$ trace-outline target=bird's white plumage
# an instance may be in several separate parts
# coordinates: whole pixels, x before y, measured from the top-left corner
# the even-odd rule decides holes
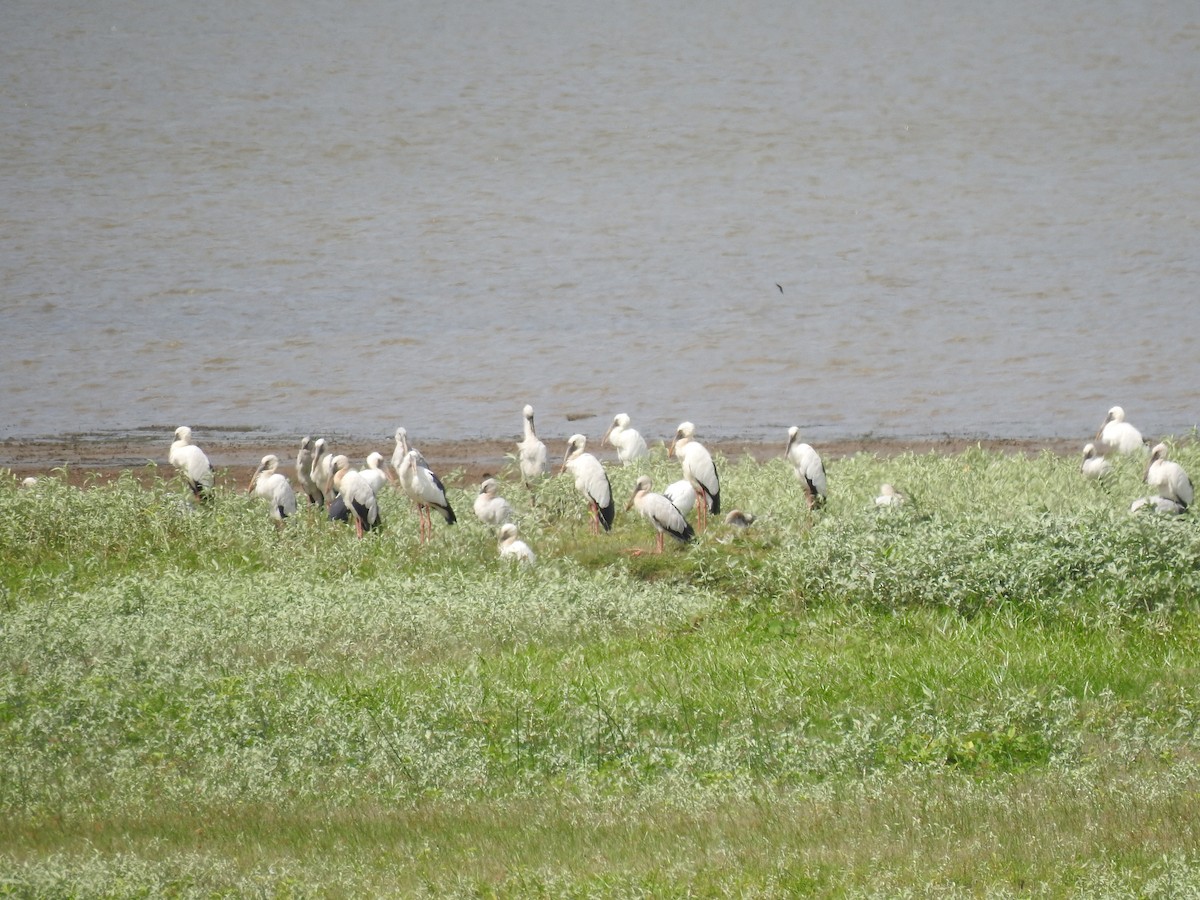
[[[305,436],[302,440],[297,454],[295,469],[297,481],[310,503],[319,506],[322,502],[323,495],[313,478],[312,471],[315,458],[312,436]]]
[[[619,461],[625,465],[629,465],[637,460],[648,456],[648,450],[645,439],[637,430],[632,427],[630,417],[624,413],[619,413],[614,418],[612,423],[602,439],[601,445],[607,442],[612,444],[616,448]]]
[[[691,482],[698,496],[703,496],[704,502],[701,508],[702,512],[720,513],[720,483],[717,469],[709,451],[695,439],[695,424],[685,421],[679,425],[670,450],[680,461],[684,477]]]
[[[880,487],[880,492],[875,498],[874,502],[877,507],[883,508],[900,506],[904,504],[906,500],[905,495],[898,491],[889,483],[883,483]]]
[[[431,508],[436,508],[442,515],[448,524],[455,524],[456,518],[441,481],[428,465],[418,450],[411,448],[402,460],[397,472],[398,481],[405,494],[411,498],[418,507],[420,539],[423,543],[432,532]]]
[[[666,487],[661,493],[670,500],[685,517],[693,510],[696,504],[696,492],[690,480],[685,478],[676,481]]]
[[[1149,465],[1145,477],[1146,483],[1157,488],[1161,497],[1171,500],[1185,508],[1193,504],[1194,494],[1192,483],[1182,466],[1168,458],[1168,447],[1160,442],[1153,448]]]
[[[788,431],[787,457],[794,467],[795,475],[804,488],[809,507],[819,506],[825,501],[827,489],[827,480],[823,463],[818,452],[810,445],[799,440],[799,427],[791,426]]]
[[[377,497],[385,488],[389,479],[385,464],[383,455],[377,451],[373,451],[365,458],[366,468],[360,471],[360,476],[368,482]]]
[[[196,497],[202,497],[213,488],[214,476],[208,457],[201,448],[192,443],[192,429],[187,426],[179,426],[175,431],[175,439],[169,451],[169,463],[185,478]]]
[[[1181,515],[1187,511],[1187,507],[1180,503],[1170,498],[1159,496],[1139,498],[1131,503],[1130,511],[1135,513],[1144,510],[1169,515]]]
[[[279,464],[278,457],[273,454],[265,455],[253,474],[247,493],[254,491],[256,495],[268,500],[271,517],[280,521],[295,514],[297,509],[296,497],[293,489],[286,476],[277,471]]]
[[[333,492],[332,480],[334,455],[329,450],[325,438],[318,438],[314,443],[311,476],[313,482],[320,495],[319,504],[328,504],[331,500]]]
[[[511,520],[513,516],[513,508],[506,499],[498,494],[500,484],[493,478],[487,478],[482,483],[473,504],[474,512],[481,522],[490,526],[498,527]]]
[[[1125,412],[1121,406],[1114,406],[1109,411],[1097,435],[1097,440],[1104,444],[1109,449],[1120,454],[1132,454],[1144,452],[1145,444],[1143,437],[1139,430],[1125,420]]]
[[[1111,473],[1112,465],[1104,456],[1099,453],[1094,443],[1088,443],[1083,447],[1082,460],[1080,469],[1085,478],[1100,479]]]
[[[542,477],[547,472],[547,450],[545,445],[536,435],[534,424],[534,411],[532,405],[526,405],[523,409],[523,439],[517,444],[518,454],[518,462],[524,482],[528,485]]]
[[[568,441],[563,467],[574,476],[576,487],[588,500],[593,512],[593,525],[600,523],[607,530],[611,527],[614,511],[610,484],[602,464],[591,454],[586,451],[586,437],[581,434],[574,434]]]
[[[353,519],[359,536],[376,528],[381,523],[377,496],[369,479],[364,477],[361,471],[351,468],[339,460],[339,467],[334,477],[335,486],[348,512]]]
[[[634,507],[640,515],[652,524],[656,531],[656,551],[662,552],[663,534],[669,534],[674,538],[683,542],[692,540],[694,536],[691,526],[676,506],[663,494],[654,492],[652,481],[649,476],[643,475],[637,479],[634,491],[626,508]]]
[[[514,559],[523,565],[532,565],[536,563],[536,557],[530,546],[518,537],[518,530],[515,524],[509,522],[503,524],[500,529],[498,539],[498,547],[501,558]]]

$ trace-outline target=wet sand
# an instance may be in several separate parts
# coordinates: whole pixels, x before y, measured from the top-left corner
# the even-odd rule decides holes
[[[174,477],[167,460],[171,436],[158,440],[136,438],[102,439],[86,436],[55,439],[11,439],[0,442],[0,470],[8,470],[18,478],[53,474],[79,485],[110,481],[128,470],[140,481],[149,483],[156,477]],[[1000,452],[1033,455],[1046,451],[1067,455],[1077,454],[1087,439],[1024,440],[941,437],[929,439],[880,439],[869,437],[823,442],[817,447],[827,464],[862,452],[887,458],[909,452],[951,455],[976,446]],[[516,439],[502,439],[420,442],[421,450],[448,486],[471,484],[512,467]],[[200,443],[218,474],[218,483],[244,488],[261,458],[271,452],[279,456],[285,472],[292,468],[299,442],[290,445],[251,439],[233,439]],[[705,442],[709,449],[733,462],[749,456],[761,462],[783,456],[785,440],[768,443],[735,441]],[[374,449],[390,458],[392,445],[360,440],[332,440],[332,450],[360,463]],[[562,442],[547,441],[551,464],[559,462],[565,446]],[[615,451],[607,447],[597,450],[589,446],[603,460],[615,460]]]

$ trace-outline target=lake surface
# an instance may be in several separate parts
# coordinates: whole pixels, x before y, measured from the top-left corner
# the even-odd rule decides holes
[[[778,439],[795,423],[812,439],[866,436],[1090,437],[1115,403],[1148,435],[1185,433],[1200,422],[1200,12],[1195,2],[1000,3],[754,0],[739,3],[324,0],[177,2],[8,0],[3,11],[0,155],[0,437],[194,429],[390,436],[397,424],[428,440],[518,434],[525,402],[536,405],[542,437],[600,433],[621,410],[653,440],[690,418],[702,436]]]

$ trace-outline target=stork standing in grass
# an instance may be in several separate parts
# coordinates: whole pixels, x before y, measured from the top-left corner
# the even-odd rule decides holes
[[[313,478],[312,472],[315,459],[313,441],[310,436],[305,436],[302,440],[296,458],[296,479],[311,505],[323,506],[323,495]]]
[[[366,533],[378,528],[381,523],[377,497],[370,480],[361,472],[349,466],[348,461],[344,456],[339,458],[336,470],[333,477],[333,484],[349,516],[354,522],[357,536],[361,538]]]
[[[311,475],[317,497],[318,506],[326,506],[331,504],[333,499],[332,474],[334,456],[328,448],[327,441],[323,438],[319,438],[314,442]]]
[[[532,492],[534,483],[546,474],[547,468],[547,448],[536,434],[534,424],[534,409],[530,404],[523,407],[523,438],[517,445],[519,466],[525,486]]]
[[[695,424],[684,421],[679,426],[668,453],[679,458],[684,476],[692,485],[696,492],[698,503],[697,531],[704,531],[709,511],[715,515],[720,515],[720,483],[717,469],[709,451],[695,439]]]
[[[788,429],[788,442],[785,454],[794,467],[796,477],[804,487],[807,503],[810,510],[823,505],[826,499],[827,483],[826,475],[822,460],[816,450],[810,445],[799,440],[799,427],[793,426]]]
[[[1106,458],[1098,452],[1094,443],[1087,443],[1084,447],[1080,469],[1085,478],[1100,479],[1111,473],[1113,467]]]
[[[201,448],[192,443],[192,429],[187,426],[179,426],[175,431],[175,439],[169,451],[169,462],[185,480],[196,499],[201,502],[206,502],[210,499],[214,482],[214,475],[208,458]]]
[[[1122,454],[1134,454],[1144,452],[1145,442],[1139,430],[1125,420],[1125,412],[1121,406],[1114,406],[1109,411],[1095,439],[1114,452]]]
[[[602,439],[601,447],[607,442],[616,448],[619,460],[622,464],[627,466],[639,459],[648,456],[648,450],[645,439],[637,430],[631,427],[631,418],[626,413],[618,413]]]
[[[270,515],[277,523],[282,524],[283,520],[296,513],[297,503],[294,491],[286,476],[278,472],[279,460],[275,454],[265,455],[253,474],[246,493],[253,491],[259,496],[267,500],[270,506]]]
[[[389,473],[383,455],[377,451],[373,451],[365,459],[366,468],[360,471],[360,476],[367,480],[377,497],[383,490],[393,476]]]
[[[664,546],[664,535],[669,534],[677,540],[684,543],[692,541],[696,535],[684,516],[665,495],[654,492],[650,476],[642,475],[637,480],[634,491],[625,509],[635,508],[640,515],[652,524],[656,531],[656,554],[662,554]]]
[[[574,476],[577,489],[582,493],[589,503],[591,528],[592,534],[598,534],[601,524],[606,532],[611,529],[615,513],[610,484],[602,464],[591,454],[585,451],[586,439],[583,434],[575,434],[569,439],[561,470],[568,470]]]
[[[1177,463],[1168,458],[1168,447],[1163,443],[1159,443],[1152,449],[1150,461],[1144,480],[1147,484],[1157,487],[1160,497],[1173,501],[1184,509],[1189,508],[1194,499],[1193,486],[1185,470]]]
[[[432,521],[430,509],[435,508],[441,513],[448,525],[456,524],[456,516],[449,502],[442,482],[426,463],[418,450],[410,448],[397,471],[398,480],[402,490],[417,504],[419,520],[419,539],[422,544],[426,542],[432,534]]]

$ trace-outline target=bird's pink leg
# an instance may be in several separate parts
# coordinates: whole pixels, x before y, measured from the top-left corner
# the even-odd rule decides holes
[[[697,493],[698,504],[697,521],[697,532],[700,533],[704,532],[706,528],[708,508],[708,496],[702,487]]]
[[[656,535],[656,554],[662,554],[664,549],[664,534],[660,530]]]
[[[599,514],[598,505],[594,502],[590,502],[589,507],[591,515],[590,526],[591,535],[599,535]]]

